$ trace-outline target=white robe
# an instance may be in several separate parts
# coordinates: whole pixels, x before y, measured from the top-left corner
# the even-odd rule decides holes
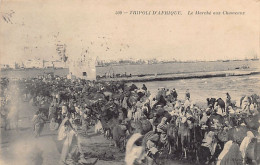
[[[248,130],[247,135],[243,140],[240,146],[240,150],[242,155],[242,158],[245,159],[246,151],[248,145],[251,141],[254,136],[254,135],[250,130],[249,132]]]
[[[70,130],[67,134],[66,138],[64,142],[61,154],[61,158],[59,159],[63,162],[66,162],[66,159],[69,153],[69,152],[73,146],[74,145],[76,144],[72,144],[73,137],[74,139],[75,137],[73,136],[76,136],[76,134],[74,130]]]
[[[102,128],[103,128],[100,120],[99,119],[97,123],[96,123],[94,127],[95,133],[102,132]]]
[[[133,165],[135,161],[136,161],[140,163],[143,158],[144,160],[145,154],[145,150],[144,146],[137,146],[136,147],[135,142],[143,136],[139,133],[136,133],[132,135],[128,141],[126,145],[126,149],[125,160],[126,165]]]
[[[127,118],[130,119],[134,118],[133,117],[133,109],[129,109],[127,114]]]
[[[233,142],[231,140],[227,142],[226,142],[223,149],[218,158],[217,164],[215,165],[220,165],[221,161],[224,157],[229,151],[230,147],[231,147]]]

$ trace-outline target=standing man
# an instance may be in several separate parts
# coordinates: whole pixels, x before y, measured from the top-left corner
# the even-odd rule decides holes
[[[145,84],[143,84],[142,89],[146,91],[147,91],[147,88]]]
[[[90,117],[91,113],[90,109],[87,108],[85,104],[84,111],[83,109],[81,117],[82,125],[82,132],[85,136],[87,135],[87,131],[89,127],[90,123],[90,119],[91,121]]]
[[[62,119],[64,119],[68,114],[68,110],[65,100],[64,102],[61,108],[62,108]]]
[[[226,92],[226,111],[227,111],[229,106],[231,106],[231,97],[228,92],[227,94]]]
[[[190,98],[190,94],[189,89],[187,89],[185,95],[185,99],[189,100]]]
[[[177,100],[178,95],[176,89],[174,88],[173,87],[172,94],[174,101],[178,101]]]
[[[62,122],[58,131],[58,139],[59,143],[63,144],[62,148],[61,149],[61,155],[59,164],[62,165],[71,164],[75,164],[78,159],[78,163],[84,164],[87,163],[91,163],[84,158],[84,154],[81,147],[80,143],[80,139],[77,133],[72,126],[72,125],[67,117],[62,121]],[[97,160],[96,158],[95,162],[93,162],[94,164]]]

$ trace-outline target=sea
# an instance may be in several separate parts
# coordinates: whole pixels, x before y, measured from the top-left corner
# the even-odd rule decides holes
[[[260,77],[259,73],[254,75],[235,76],[227,77],[217,77],[198,79],[189,79],[166,81],[134,82],[138,87],[142,87],[143,84],[145,84],[153,97],[157,92],[159,87],[164,87],[168,89],[172,89],[175,88],[177,92],[180,99],[184,99],[186,90],[189,89],[191,95],[191,99],[194,103],[199,102],[206,102],[206,98],[225,98],[227,91],[231,96],[232,100],[238,103],[241,97],[245,95],[257,94],[260,95]],[[255,71],[260,71],[260,61],[253,61],[249,60],[247,61],[232,61],[196,62],[186,62],[172,63],[154,64],[132,65],[131,64],[125,65],[116,65],[101,67],[96,67],[97,75],[101,76],[107,73],[114,74],[140,75],[169,74],[186,74],[201,72],[218,71],[246,70],[254,72]],[[51,68],[45,69],[34,69],[12,70],[1,70],[1,77],[18,78],[27,78],[50,73],[61,76],[66,76],[70,71],[66,68],[55,69]]]
[[[251,75],[247,76],[243,76],[221,77],[217,77],[201,79],[188,79],[169,81],[160,81],[146,82],[142,83],[142,82],[135,83],[138,87],[142,87],[143,83],[150,90],[152,97],[156,95],[158,88],[163,87],[167,89],[171,89],[175,88],[178,94],[178,99],[184,100],[186,91],[188,88],[191,95],[191,100],[194,104],[198,104],[205,103],[207,98],[221,98],[225,100],[227,91],[231,95],[232,101],[238,104],[242,96],[256,94],[260,95],[260,75]]]

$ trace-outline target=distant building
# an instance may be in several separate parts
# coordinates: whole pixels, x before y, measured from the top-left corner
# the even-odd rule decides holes
[[[24,67],[27,68],[42,68],[43,66],[43,61],[39,59],[35,59],[37,60],[28,60],[24,62]]]
[[[71,61],[69,67],[69,73],[68,77],[72,78],[73,77],[89,80],[96,80],[96,59],[90,57],[87,59],[82,59]]]
[[[11,67],[7,64],[1,64],[1,69],[9,69]]]
[[[46,68],[50,68],[54,67],[54,65],[52,61],[43,61],[43,67]]]
[[[54,61],[52,61],[52,63],[55,69],[56,68],[65,68],[66,67],[66,63],[62,61],[58,60]]]
[[[15,67],[16,63],[14,62],[15,63],[10,63],[9,66],[10,68],[15,69]]]

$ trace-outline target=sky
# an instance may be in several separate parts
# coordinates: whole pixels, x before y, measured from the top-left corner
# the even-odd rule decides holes
[[[123,1],[115,0],[41,0],[0,0],[0,26],[0,63],[11,63],[15,61],[19,61],[38,58],[48,60],[60,59],[56,49],[56,43],[66,44],[66,54],[70,60],[75,59],[81,55],[83,51],[89,56],[93,57],[97,57],[102,60],[135,59],[149,59],[153,58],[170,60],[175,59],[184,61],[189,60],[205,60],[238,59],[251,58],[255,55],[259,55],[259,0],[190,0],[186,2],[180,0],[159,2],[154,0],[147,1],[127,0]],[[130,15],[129,11],[181,11],[182,15]],[[213,15],[214,11],[245,12],[245,15]],[[211,11],[211,15],[187,15],[188,11]],[[122,15],[115,15],[116,11],[129,12]],[[3,19],[3,16],[11,19],[7,20]]]

